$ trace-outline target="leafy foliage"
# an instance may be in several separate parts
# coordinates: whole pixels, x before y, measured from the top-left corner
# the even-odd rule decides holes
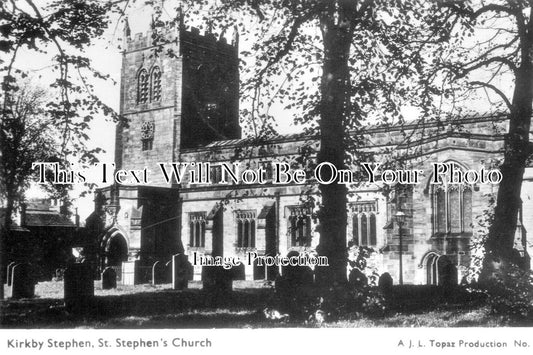
[[[90,59],[84,55],[83,50],[94,43],[94,40],[102,36],[110,20],[110,14],[117,9],[113,3],[81,0],[69,1],[56,0],[37,3],[31,0],[0,2],[0,72],[3,76],[0,93],[1,111],[0,144],[3,148],[2,166],[3,170],[2,196],[7,199],[8,211],[8,220],[13,208],[25,187],[31,174],[31,162],[53,158],[62,164],[66,164],[68,156],[83,165],[97,162],[97,154],[101,152],[101,148],[89,149],[86,144],[89,137],[87,132],[93,119],[102,114],[118,120],[118,115],[95,94],[92,78],[105,80],[110,77],[97,71],[92,67]],[[24,126],[20,118],[21,113],[17,111],[16,102],[26,95],[22,82],[29,74],[19,62],[32,55],[42,56],[50,61],[50,66],[57,75],[47,90],[46,103],[42,95],[35,104],[37,112],[26,112],[37,124]],[[14,134],[15,130],[22,135],[15,143]],[[37,145],[43,149],[36,149]]]
[[[509,267],[505,276],[494,279],[485,286],[488,298],[487,299],[493,314],[504,316],[511,320],[533,320],[533,274],[530,270],[525,271],[520,268],[513,265]]]
[[[33,163],[40,161],[52,161],[58,158],[59,153],[55,146],[56,142],[57,130],[51,118],[46,112],[45,105],[48,98],[46,90],[34,86],[27,81],[5,104],[9,112],[0,123],[1,132],[0,149],[3,153],[0,157],[0,194],[5,200],[9,199],[16,203],[23,198],[23,194],[29,183],[29,177],[34,175]]]
[[[118,120],[118,115],[95,94],[93,83],[89,78],[108,79],[108,75],[102,74],[93,68],[90,60],[82,51],[102,35],[110,20],[109,15],[114,11],[118,11],[115,3],[92,0],[54,0],[37,2],[32,0],[12,0],[0,2],[0,73],[3,77],[0,90],[0,146],[2,150],[1,167],[2,171],[1,194],[5,208],[5,217],[1,228],[10,229],[12,215],[31,177],[31,162],[53,156],[62,164],[67,164],[67,157],[83,165],[96,163],[100,148],[89,149],[86,143],[89,137],[87,132],[93,119],[102,114]],[[33,56],[43,56],[56,75],[47,92],[51,93],[48,102],[38,106],[43,112],[25,113],[38,122],[40,116],[46,120],[34,126],[21,124],[20,113],[16,112],[16,103],[24,90],[20,80],[29,76],[20,61]],[[5,258],[4,237],[0,241],[0,272],[3,272]],[[50,131],[55,131],[53,139],[49,136]],[[0,299],[4,295],[0,289]],[[44,129],[38,130],[40,124]]]

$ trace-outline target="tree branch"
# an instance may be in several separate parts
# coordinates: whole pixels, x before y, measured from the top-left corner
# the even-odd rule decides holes
[[[516,65],[510,60],[507,58],[499,56],[498,56],[483,60],[472,66],[468,68],[461,68],[462,73],[457,75],[457,78],[461,78],[464,77],[473,71],[480,68],[484,66],[487,66],[493,63],[501,63],[507,65],[516,75],[516,73],[518,69]]]
[[[472,16],[473,18],[477,18],[483,14],[489,12],[504,12],[516,17],[518,15],[517,11],[512,9],[512,8],[501,5],[495,4],[490,4],[483,6],[473,13]]]
[[[492,90],[501,97],[511,112],[513,109],[513,107],[510,101],[504,93],[494,85],[485,82],[477,81],[473,81],[468,84],[475,85],[477,85],[483,87],[488,88]]]

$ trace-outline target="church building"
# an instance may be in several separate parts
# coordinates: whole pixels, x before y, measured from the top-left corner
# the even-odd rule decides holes
[[[304,169],[312,163],[319,144],[317,138],[300,135],[284,135],[259,141],[242,137],[239,122],[239,78],[238,35],[229,43],[225,38],[180,25],[164,34],[168,42],[154,47],[151,32],[131,36],[126,27],[121,77],[120,113],[128,119],[128,123],[117,126],[115,160],[118,169],[141,170],[147,168],[150,173],[149,184],[117,184],[97,190],[94,211],[86,225],[96,232],[100,270],[110,265],[120,271],[123,283],[150,283],[152,266],[157,262],[167,263],[177,253],[185,254],[193,263],[193,257],[210,256],[236,257],[245,260],[250,253],[260,256],[284,256],[295,251],[301,254],[313,254],[318,243],[320,226],[305,198],[317,188],[316,177],[308,176],[304,184],[276,180],[276,174],[286,167]],[[437,167],[449,167],[456,170],[455,176],[474,176],[475,172],[492,171],[502,157],[503,136],[507,123],[504,115],[479,115],[442,121],[370,127],[366,131],[367,151],[376,153],[375,160],[383,166],[367,165],[377,172],[390,168],[401,158],[402,168],[420,172],[415,183],[385,184],[393,177],[379,175],[374,182],[366,179],[350,186],[347,233],[348,246],[373,248],[368,265],[378,274],[389,273],[396,284],[400,280],[407,284],[440,284],[445,277],[458,282],[465,277],[473,255],[472,246],[478,232],[478,220],[496,195],[498,185],[487,182],[452,184],[432,183]],[[527,169],[523,187],[523,211],[518,217],[516,249],[525,256],[533,240],[526,232],[533,230],[533,169]],[[245,280],[272,280],[282,268],[244,263],[236,277]],[[173,162],[186,169],[181,179],[171,178]],[[201,280],[201,265],[194,265],[194,279]],[[264,182],[252,174],[264,170]]]

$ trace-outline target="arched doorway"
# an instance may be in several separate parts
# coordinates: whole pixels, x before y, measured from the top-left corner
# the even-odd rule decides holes
[[[457,268],[452,262],[448,256],[444,255],[440,255],[435,252],[429,252],[424,258],[425,262],[423,264],[426,270],[427,285],[456,285],[458,282],[458,275]]]
[[[120,234],[113,234],[108,240],[106,244],[105,252],[106,258],[105,267],[112,267],[116,272],[118,279],[121,279],[122,271],[122,262],[128,261],[128,247],[127,242],[124,236]]]
[[[430,285],[437,285],[439,276],[438,271],[438,263],[439,255],[433,252],[426,256],[426,264],[425,262],[426,270],[427,284]]]

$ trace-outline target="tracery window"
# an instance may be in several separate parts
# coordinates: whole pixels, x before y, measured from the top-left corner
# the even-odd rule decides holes
[[[472,233],[472,190],[470,185],[457,184],[439,185],[435,184],[432,188],[433,216],[433,230],[434,234],[441,233]]]
[[[137,103],[141,104],[144,103],[148,102],[149,92],[149,80],[148,73],[145,69],[141,69],[141,70],[138,75],[137,96]]]
[[[255,248],[256,211],[238,211],[236,212],[237,234],[237,247],[242,248]]]
[[[356,203],[351,205],[352,212],[352,239],[355,245],[364,246],[373,246],[377,245],[377,240],[376,217],[375,215],[377,207],[375,201],[364,202]]]
[[[190,212],[189,215],[189,222],[190,234],[189,243],[190,247],[205,247],[205,236],[206,212]]]
[[[301,206],[291,206],[287,208],[289,208],[290,214],[288,218],[288,233],[290,237],[290,243],[292,247],[298,246],[303,247],[307,247],[311,245],[311,233],[312,229],[311,218],[311,214],[308,208],[305,208]]]
[[[152,69],[151,78],[151,101],[155,102],[156,101],[160,101],[161,99],[161,95],[162,91],[161,86],[161,76],[162,76],[160,68],[156,66]]]

